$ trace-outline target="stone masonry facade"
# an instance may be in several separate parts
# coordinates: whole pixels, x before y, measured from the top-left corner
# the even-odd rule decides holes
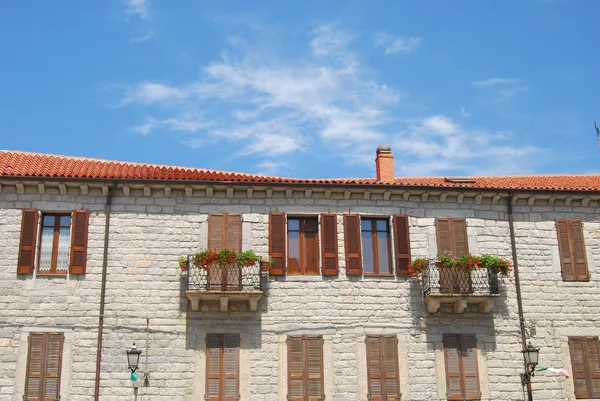
[[[318,334],[324,337],[324,381],[326,401],[367,401],[365,342],[366,334],[390,334],[398,337],[400,386],[403,400],[446,400],[442,336],[446,333],[476,334],[482,400],[522,400],[523,396],[519,375],[523,369],[514,277],[501,278],[499,298],[490,314],[479,313],[476,305],[470,305],[463,314],[454,314],[451,305],[443,305],[435,315],[426,311],[420,281],[409,277],[348,277],[345,272],[343,214],[386,217],[401,213],[409,216],[411,256],[434,258],[437,254],[435,221],[437,217],[465,217],[470,252],[511,255],[506,194],[455,191],[446,195],[433,191],[364,194],[349,189],[263,188],[234,185],[166,190],[161,186],[118,186],[113,199],[109,233],[108,268],[100,392],[100,400],[112,401],[133,399],[125,352],[134,341],[143,352],[139,370],[149,374],[149,386],[139,388],[139,401],[204,400],[205,340],[206,333],[241,333],[240,391],[242,401],[285,401],[287,395],[285,338],[293,334]],[[23,400],[28,333],[39,331],[58,331],[66,333],[62,361],[61,400],[85,401],[93,399],[97,333],[104,240],[106,188],[92,184],[83,191],[75,181],[64,187],[4,181],[0,190],[0,400]],[[567,338],[574,335],[600,335],[600,314],[597,306],[600,272],[600,207],[596,201],[534,199],[529,195],[516,198],[514,209],[516,241],[526,324],[529,338],[540,347],[540,365],[571,368]],[[330,213],[338,215],[339,276],[271,276],[257,312],[192,311],[186,298],[186,277],[177,266],[177,257],[207,247],[208,213],[242,213],[242,247],[268,256],[268,215],[273,211],[297,216]],[[57,276],[20,275],[16,273],[22,211],[29,208],[62,213],[84,208],[90,212],[86,275]],[[590,280],[586,282],[566,282],[562,280],[555,219],[582,219]],[[537,373],[533,382],[535,400],[575,400],[572,379]]]

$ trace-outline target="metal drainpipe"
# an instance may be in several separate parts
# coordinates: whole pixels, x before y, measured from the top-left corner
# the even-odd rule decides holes
[[[95,387],[94,400],[98,401],[99,399],[101,364],[104,319],[105,301],[106,282],[107,274],[108,245],[109,235],[110,217],[112,198],[117,185],[115,183],[110,189],[107,195],[105,207],[105,222],[104,243],[103,258],[101,283],[100,306],[98,326],[98,332],[97,351],[96,364]]]
[[[521,336],[522,347],[523,351],[527,347],[526,338],[525,323],[522,302],[519,271],[518,266],[516,244],[513,219],[513,194],[510,192],[508,200],[508,215],[511,244],[515,283],[517,300],[518,312]],[[531,382],[528,380],[527,386],[528,400],[533,401]],[[524,369],[527,369],[527,365],[523,354]]]

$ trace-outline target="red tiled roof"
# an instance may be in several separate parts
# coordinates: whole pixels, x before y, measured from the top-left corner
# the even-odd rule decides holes
[[[414,187],[473,188],[480,188],[506,190],[513,189],[534,190],[581,191],[600,191],[600,175],[535,175],[511,176],[466,177],[476,182],[449,182],[443,177],[398,177],[393,181],[377,182],[375,178],[303,179],[278,177],[182,167],[113,161],[107,160],[15,151],[0,151],[0,177],[37,177],[117,180],[121,179],[138,180],[163,180],[235,182],[277,183],[331,185],[386,185]]]

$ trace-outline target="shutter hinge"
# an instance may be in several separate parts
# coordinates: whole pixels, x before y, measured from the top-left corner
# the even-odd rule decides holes
[[[291,396],[288,394],[287,393],[286,399],[289,401],[291,401]]]

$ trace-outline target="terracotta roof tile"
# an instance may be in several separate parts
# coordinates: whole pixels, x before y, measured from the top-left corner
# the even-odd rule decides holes
[[[577,191],[600,191],[600,175],[542,175],[466,177],[476,182],[449,182],[443,177],[398,177],[393,181],[379,182],[374,178],[302,179],[260,175],[182,167],[113,161],[98,159],[13,151],[0,151],[0,177],[42,177],[116,180],[120,179],[151,180],[178,180],[185,181],[194,180],[224,182],[243,182],[333,185],[338,184],[419,187],[456,188],[483,188],[505,190],[512,189],[535,190]]]

